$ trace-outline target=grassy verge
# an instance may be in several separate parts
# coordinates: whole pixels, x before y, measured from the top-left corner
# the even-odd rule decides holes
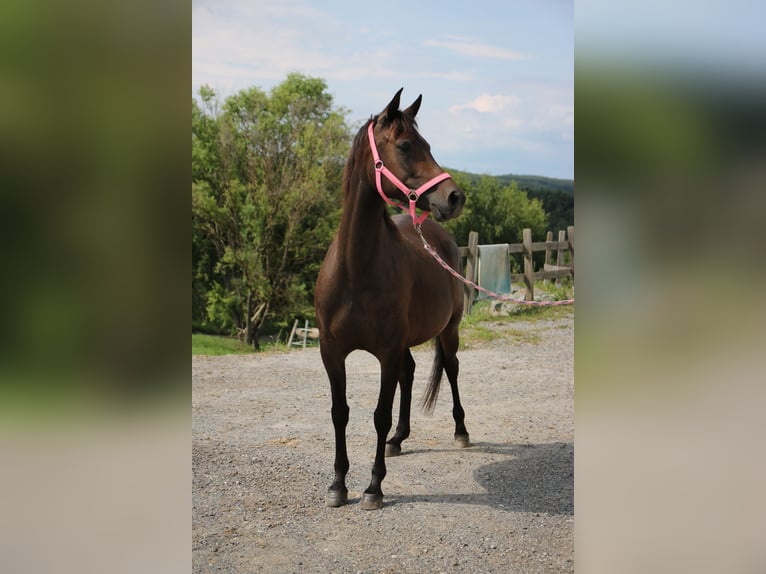
[[[540,337],[535,331],[528,328],[529,323],[552,320],[574,316],[574,309],[573,305],[541,307],[537,306],[518,305],[507,315],[493,315],[490,310],[491,302],[486,299],[474,304],[470,315],[463,318],[460,328],[461,349],[474,348],[493,342],[504,341],[512,344],[529,343],[536,344]],[[192,355],[211,355],[244,354],[255,352],[252,347],[246,345],[235,338],[192,333]],[[286,346],[282,343],[262,345],[262,351],[286,350]],[[422,347],[431,346],[430,341]],[[516,325],[524,323],[524,328]],[[561,298],[569,296],[566,292]]]
[[[522,323],[527,324],[573,316],[574,311],[572,306],[543,307],[518,305],[507,315],[493,315],[490,310],[491,305],[490,301],[484,300],[473,305],[471,313],[463,318],[460,329],[461,348],[470,348],[497,341],[503,341],[513,344],[539,342],[540,336],[533,330],[517,326]]]
[[[192,333],[192,355],[214,355],[243,354],[256,352],[251,346],[247,345],[235,338]]]

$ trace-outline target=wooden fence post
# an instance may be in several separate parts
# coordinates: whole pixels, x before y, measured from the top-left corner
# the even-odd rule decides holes
[[[551,251],[550,249],[546,247],[545,254],[545,264],[549,264],[551,263],[550,258],[551,260]],[[552,242],[553,238],[553,234],[552,231],[548,231],[546,235],[546,242]]]
[[[288,349],[291,347],[292,343],[294,337],[298,322],[298,319],[296,318],[293,325],[287,344]]]
[[[466,258],[465,278],[476,283],[478,249],[478,233],[470,230],[468,238],[468,254]],[[464,287],[464,316],[471,312],[474,295],[474,288],[466,284]]]
[[[530,228],[524,228],[523,231],[524,267],[524,280],[526,289],[525,300],[529,301],[534,300],[534,271],[532,245],[532,233]]]
[[[557,249],[557,256],[556,265],[559,267],[563,266],[564,262],[563,260],[564,252],[562,249]],[[566,241],[566,233],[564,230],[560,230],[558,234],[558,241],[562,242]],[[561,283],[561,278],[557,276],[555,283],[558,287]]]
[[[551,250],[546,247],[545,254],[544,267],[550,264],[551,254]],[[552,242],[553,238],[553,233],[549,230],[546,234],[546,242]],[[547,278],[543,281],[547,284],[550,282]]]
[[[570,261],[572,276],[573,281],[574,279],[574,270],[575,266],[574,249],[574,226],[568,226],[567,231],[569,246],[570,257]]]

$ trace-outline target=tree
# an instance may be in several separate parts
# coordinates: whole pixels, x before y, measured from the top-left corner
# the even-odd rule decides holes
[[[574,194],[563,191],[548,189],[533,188],[525,190],[530,198],[539,200],[548,217],[548,228],[554,232],[567,229],[568,226],[574,224]]]
[[[214,91],[206,86],[199,90],[200,103],[192,101],[192,216],[194,313],[199,321],[225,330],[242,329],[248,343],[258,346],[258,331],[270,314],[287,314],[310,306],[315,276],[339,219],[342,170],[351,137],[343,109],[336,108],[323,80],[292,74],[268,93],[252,87],[228,97],[220,107]]]
[[[477,231],[482,244],[521,242],[523,228],[531,228],[534,236],[544,236],[547,229],[547,217],[540,201],[535,199],[530,200],[525,192],[513,181],[508,185],[504,185],[495,177],[484,175],[477,180],[470,175],[453,170],[449,170],[458,185],[466,194],[466,206],[458,218],[448,221],[445,225],[453,234],[459,245],[467,245],[469,231]]]

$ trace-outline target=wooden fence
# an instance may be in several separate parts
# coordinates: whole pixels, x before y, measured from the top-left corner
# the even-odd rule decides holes
[[[515,254],[522,254],[524,272],[519,274],[511,273],[511,283],[524,283],[526,289],[525,300],[534,300],[534,281],[541,279],[554,279],[558,282],[563,278],[569,276],[574,277],[574,226],[569,226],[566,231],[559,231],[557,241],[553,241],[553,234],[549,230],[545,241],[533,243],[531,229],[525,228],[522,234],[522,243],[507,244],[509,257]],[[479,250],[478,233],[471,230],[469,234],[468,247],[459,247],[464,277],[477,283]],[[470,313],[474,298],[475,290],[471,285],[465,285],[464,314]],[[543,270],[534,271],[533,253],[545,251],[545,261]],[[569,253],[568,265],[564,265],[564,253]],[[552,255],[555,251],[556,262],[552,263]]]

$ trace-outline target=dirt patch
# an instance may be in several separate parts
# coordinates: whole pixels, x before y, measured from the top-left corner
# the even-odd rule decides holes
[[[317,348],[271,354],[193,358],[193,572],[373,572],[377,573],[476,572],[573,572],[573,317],[548,321],[514,322],[512,326],[536,336],[520,341],[496,341],[459,352],[461,396],[472,446],[461,450],[452,444],[451,400],[446,383],[433,416],[413,409],[411,438],[404,442],[402,456],[387,459],[388,474],[383,483],[385,506],[377,511],[362,511],[357,502],[369,482],[375,443],[372,415],[378,393],[379,367],[375,358],[361,351],[347,358],[348,396],[351,414],[347,435],[351,467],[347,480],[350,504],[336,509],[324,507],[324,495],[332,479],[334,450],[329,387]],[[428,349],[413,352],[417,365],[414,395],[418,399],[425,388],[433,354]],[[394,406],[394,426],[398,409],[398,396]]]

